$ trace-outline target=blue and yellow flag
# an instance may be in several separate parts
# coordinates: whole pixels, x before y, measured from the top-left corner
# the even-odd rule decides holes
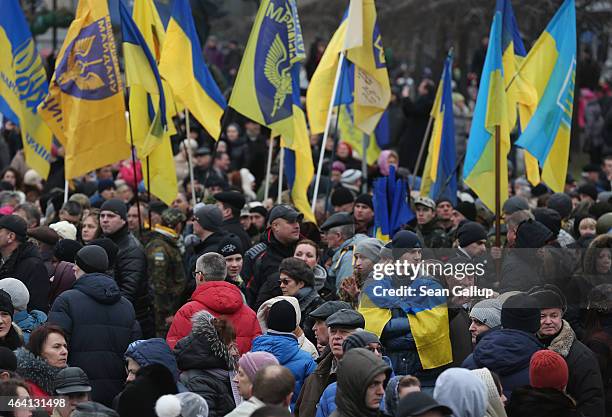
[[[376,8],[373,0],[351,0],[348,11],[330,41],[309,85],[307,92],[307,110],[312,133],[320,133],[324,130],[341,52],[345,51],[346,59],[343,65],[336,100],[336,105],[353,103],[353,123],[362,131],[368,134],[373,133],[390,101],[390,87],[381,35],[376,22]],[[349,97],[348,102],[344,97]]]
[[[390,166],[389,176],[378,178],[374,181],[373,188],[374,222],[374,229],[375,237],[385,242],[389,241],[394,234],[404,225],[408,223],[414,218],[414,214],[407,202],[408,200],[407,192],[408,188],[406,181],[400,178],[396,178],[394,166]]]
[[[130,148],[125,140],[126,131],[125,107],[122,81],[115,46],[115,41],[106,1],[90,0],[81,0],[78,5],[75,19],[69,27],[64,43],[57,58],[55,72],[51,81],[49,94],[39,108],[40,113],[65,149],[65,176],[69,179],[81,176],[95,169],[130,157]]]
[[[424,369],[432,369],[449,364],[453,361],[447,304],[444,295],[424,295],[428,290],[432,294],[443,294],[443,289],[439,282],[430,277],[421,276],[411,281],[409,277],[386,277],[379,281],[374,280],[364,286],[358,310],[365,318],[365,330],[372,332],[380,337],[385,326],[392,317],[391,309],[401,309],[406,315],[410,324],[411,333],[414,339],[421,364]],[[393,289],[395,295],[399,285],[409,287],[413,293],[389,296],[387,291]]]
[[[196,30],[190,6],[188,0],[175,0],[162,49],[159,70],[162,76],[171,86],[173,94],[183,103],[206,130],[216,141],[219,137],[221,132],[221,118],[227,105],[226,101],[209,71],[203,57],[203,51]]]
[[[37,107],[48,93],[48,84],[46,80],[46,74],[27,23],[18,0],[6,0],[3,4],[0,16],[0,49],[3,55],[0,61],[0,112],[12,121],[20,126],[26,162],[33,169],[46,180],[49,172],[50,153],[52,133],[39,115]]]
[[[307,189],[313,177],[314,170],[308,133],[305,116],[300,104],[299,83],[300,63],[305,57],[303,39],[295,0],[264,0],[261,4],[254,23],[237,76],[230,99],[229,105],[240,113],[261,124],[267,126],[276,134],[281,135],[281,144],[285,150],[285,171],[293,203],[309,221],[315,222],[307,197]]]
[[[504,71],[502,60],[502,42],[503,0],[498,0],[490,32],[488,47],[468,141],[463,171],[464,182],[472,189],[490,210],[495,211],[495,164],[495,136],[496,126],[500,127],[500,179],[500,207],[508,197],[508,179],[507,156],[510,148],[509,131],[514,122],[509,120],[508,100],[505,88]]]
[[[177,190],[177,181],[167,122],[166,96],[158,70],[156,60],[152,53],[148,44],[123,3],[119,2],[122,29],[126,79],[130,91],[129,104],[131,123],[131,132],[138,155],[143,162],[143,175],[146,188],[153,194],[157,196],[169,206],[175,198]],[[156,47],[155,42],[151,46]]]
[[[449,54],[445,61],[442,77],[439,85],[431,115],[434,120],[433,130],[428,149],[428,154],[422,180],[421,195],[427,194],[435,200],[442,197],[449,198],[455,207],[457,199],[456,159],[455,134],[452,95],[452,56]]]
[[[563,192],[568,165],[571,125],[574,97],[576,62],[576,21],[574,0],[565,0],[543,33],[532,48],[520,69],[520,77],[535,88],[537,99],[535,106],[525,106],[523,115],[527,115],[526,120],[520,119],[525,127],[516,144],[536,157],[542,169],[542,179],[554,192]]]

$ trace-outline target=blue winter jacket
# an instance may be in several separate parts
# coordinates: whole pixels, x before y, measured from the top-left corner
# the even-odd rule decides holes
[[[515,329],[488,330],[477,344],[473,353],[468,356],[461,366],[471,370],[485,367],[499,375],[506,398],[510,398],[513,390],[518,387],[529,384],[529,364],[532,355],[537,351],[545,348],[534,335]]]
[[[252,351],[254,352],[261,351],[268,352],[275,356],[281,365],[287,367],[295,377],[296,381],[294,392],[291,402],[291,409],[293,410],[303,384],[306,379],[316,368],[316,364],[311,355],[300,349],[297,339],[293,334],[287,333],[277,333],[268,331],[266,334],[259,336],[253,340]]]
[[[24,311],[15,312],[13,319],[14,323],[21,329],[23,334],[24,344],[27,344],[31,333],[47,321],[47,316],[44,312],[37,310],[31,310],[30,312]]]

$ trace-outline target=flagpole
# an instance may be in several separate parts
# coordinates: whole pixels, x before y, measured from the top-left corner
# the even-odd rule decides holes
[[[410,185],[410,190],[413,190],[415,181],[416,181],[417,171],[419,169],[425,149],[429,142],[431,130],[434,118],[430,115],[424,136],[421,145],[417,158],[412,174]]]
[[[196,196],[194,180],[194,173],[192,161],[192,153],[190,145],[187,149],[188,155],[188,165],[190,178],[192,199],[192,204],[194,208],[196,204]],[[186,123],[186,139],[189,139],[190,129],[190,121],[189,110],[185,107]]]
[[[64,202],[65,204],[68,200],[69,188],[69,182],[66,178],[65,180],[64,198]]]
[[[151,186],[150,177],[150,173],[149,156],[147,156],[146,159],[147,179],[147,187],[148,199],[150,205],[151,203],[151,192],[150,190]],[[148,213],[148,217],[149,227],[151,230],[153,226],[152,224],[151,215],[151,211],[149,208]]]
[[[274,144],[275,142],[274,137],[270,137],[269,141],[270,141],[269,145],[267,161],[266,174],[264,188],[264,203],[269,197],[270,180],[272,161]]]
[[[128,111],[126,112],[126,116],[128,120],[129,130],[130,136],[131,154],[132,166],[135,184],[135,195],[137,211],[139,228],[140,235],[142,236],[142,220],[138,190],[137,172],[136,167],[135,149],[133,139],[133,133],[132,129],[131,116],[129,110],[129,103],[128,105]]]
[[[500,184],[501,178],[500,161],[501,157],[500,140],[500,126],[496,124],[495,129],[495,244],[497,247],[501,247],[501,237],[500,233],[501,219],[501,189]]]
[[[362,185],[362,193],[367,193],[368,189],[368,173],[367,154],[367,150],[369,147],[370,139],[370,135],[363,133],[362,148],[362,177],[364,181]]]
[[[280,153],[279,173],[278,180],[278,187],[277,204],[281,204],[282,200],[281,198],[283,185],[284,163],[284,154],[283,149],[281,144]]]
[[[330,128],[332,115],[338,87],[339,81],[342,71],[342,67],[345,57],[344,52],[341,51],[331,96],[324,133],[320,150],[319,159],[315,181],[312,204],[311,208],[313,213],[315,212],[316,203],[317,199],[323,162],[325,153],[326,143],[328,139]]]

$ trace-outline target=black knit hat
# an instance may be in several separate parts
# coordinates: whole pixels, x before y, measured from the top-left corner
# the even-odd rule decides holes
[[[363,204],[374,210],[372,197],[368,194],[360,194],[355,201],[355,204],[359,204],[357,203]]]
[[[466,202],[462,201],[457,204],[456,210],[460,213],[467,219],[471,221],[475,221],[477,216],[477,210],[475,204],[470,202]]]
[[[9,313],[9,314],[12,318],[14,314],[14,308],[13,303],[10,296],[8,292],[5,291],[0,289],[0,312],[4,312]]]
[[[353,333],[345,339],[342,345],[344,353],[354,348],[367,348],[369,344],[374,343],[380,344],[379,338],[373,333],[364,330],[360,330]]]
[[[507,299],[502,306],[501,319],[502,328],[507,329],[512,329],[521,330],[534,335],[540,328],[540,309],[537,300],[530,295],[523,293],[519,293]]]
[[[343,187],[338,187],[331,195],[331,199],[330,201],[332,205],[336,207],[355,202],[352,192],[348,189]]]
[[[233,234],[229,234],[225,239],[219,247],[219,253],[224,257],[226,257],[238,254],[243,255],[244,251],[243,251],[241,242],[239,238]]]
[[[96,245],[87,245],[78,251],[75,257],[75,262],[78,267],[86,273],[105,273],[108,269],[108,258],[104,249]]]
[[[459,241],[459,245],[464,248],[475,242],[487,239],[487,232],[484,227],[480,224],[476,222],[471,221],[465,223],[461,226],[459,228],[457,232],[457,237]]]
[[[95,239],[89,242],[87,246],[95,245],[103,248],[107,255],[108,261],[108,269],[113,269],[119,249],[117,245],[110,239],[105,237]]]
[[[100,212],[107,211],[113,212],[119,216],[124,220],[127,221],[127,208],[126,204],[122,201],[118,199],[111,199],[104,202],[100,208]]]
[[[77,241],[69,239],[62,239],[55,244],[54,251],[54,255],[59,261],[63,261],[73,263],[75,262],[76,253],[84,246]]]
[[[533,209],[534,219],[543,224],[553,233],[553,237],[557,237],[560,231],[562,219],[560,214],[555,210],[548,208],[541,207]]]
[[[281,300],[273,304],[270,308],[267,323],[268,329],[279,332],[291,333],[297,328],[296,312],[291,303],[285,300]]]
[[[517,228],[516,248],[530,248],[535,249],[543,247],[547,242],[553,238],[553,233],[543,224],[535,220],[529,219],[519,224]]]

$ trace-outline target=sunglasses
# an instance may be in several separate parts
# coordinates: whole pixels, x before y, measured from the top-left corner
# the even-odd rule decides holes
[[[279,283],[282,285],[288,285],[290,284],[292,280],[285,278],[281,279],[279,279]]]

